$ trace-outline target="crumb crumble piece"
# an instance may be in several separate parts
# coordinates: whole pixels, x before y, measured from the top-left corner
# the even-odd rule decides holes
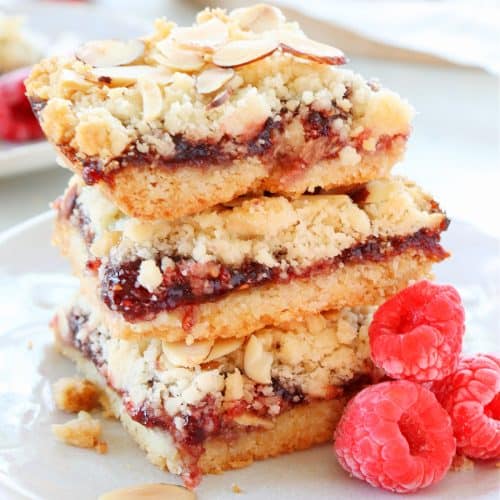
[[[238,484],[234,483],[233,483],[231,488],[232,492],[238,494],[243,493],[243,491]]]
[[[76,413],[82,411],[89,411],[100,408],[102,406],[100,389],[94,384],[88,380],[74,377],[65,377],[56,381],[53,386],[53,390],[54,400],[58,409],[72,413]]]
[[[63,424],[56,424],[52,425],[52,432],[58,439],[66,444],[77,447],[93,449],[101,454],[107,453],[108,447],[107,443],[101,439],[102,430],[100,422],[85,411],[80,411],[77,418],[71,420]]]
[[[454,458],[452,463],[450,469],[455,472],[461,472],[474,469],[474,462],[466,456],[460,454],[456,454]]]

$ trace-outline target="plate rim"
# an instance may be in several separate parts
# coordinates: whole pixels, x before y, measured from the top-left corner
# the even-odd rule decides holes
[[[19,234],[28,230],[35,226],[48,220],[56,214],[50,209],[29,218],[15,225],[0,232],[0,245],[8,244],[12,239],[16,238]]]

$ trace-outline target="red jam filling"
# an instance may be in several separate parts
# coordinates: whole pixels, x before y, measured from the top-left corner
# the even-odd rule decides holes
[[[61,150],[71,161],[82,164],[82,177],[89,186],[99,182],[113,183],[115,173],[124,168],[150,166],[174,169],[186,165],[200,167],[208,165],[228,165],[236,159],[251,157],[259,157],[273,168],[277,167],[277,173],[284,178],[292,179],[310,165],[318,161],[336,158],[343,147],[349,144],[361,152],[363,141],[371,134],[367,130],[359,136],[348,140],[341,138],[333,123],[338,118],[347,119],[349,114],[339,108],[334,107],[327,112],[310,109],[292,112],[284,108],[279,114],[278,119],[268,118],[256,135],[244,143],[230,136],[225,136],[218,142],[208,140],[200,141],[187,140],[181,133],[172,137],[175,149],[171,156],[166,157],[154,152],[140,152],[133,143],[122,155],[113,158],[105,163],[100,159],[95,157],[79,158],[74,149],[66,145],[60,145]],[[283,139],[287,125],[300,114],[305,140],[304,151],[292,151]],[[381,150],[389,149],[395,140],[408,138],[404,133],[391,136],[383,136],[379,138],[376,149]]]
[[[185,258],[174,259],[175,266],[166,270],[163,276],[163,282],[152,293],[137,283],[141,260],[137,259],[116,265],[111,263],[106,264],[103,271],[101,283],[101,296],[106,305],[111,309],[118,312],[129,322],[150,320],[163,311],[170,311],[182,306],[190,306],[217,299],[222,297],[230,292],[270,283],[285,283],[292,279],[302,279],[315,275],[333,272],[341,264],[354,264],[368,261],[377,262],[383,261],[411,249],[419,250],[432,260],[437,261],[444,259],[447,254],[440,244],[440,230],[422,229],[411,235],[382,239],[371,237],[363,243],[344,250],[338,257],[325,259],[305,268],[289,268],[285,271],[279,267],[269,267],[256,262],[246,262],[237,268],[221,264],[200,264]]]

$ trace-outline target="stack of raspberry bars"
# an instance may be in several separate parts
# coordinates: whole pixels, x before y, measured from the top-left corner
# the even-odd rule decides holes
[[[198,485],[202,474],[244,466],[255,460],[328,442],[348,396],[374,376],[366,336],[373,306],[420,278],[429,275],[432,264],[447,257],[438,240],[448,221],[436,202],[409,181],[390,176],[391,167],[403,156],[413,110],[398,95],[342,67],[346,59],[340,50],[311,40],[274,7],[259,5],[234,11],[204,10],[192,27],[179,27],[160,18],[152,35],[140,40],[91,42],[81,47],[73,58],[47,59],[35,67],[27,83],[29,98],[45,132],[58,151],[63,163],[75,173],[64,195],[54,203],[57,213],[54,242],[70,260],[82,287],[70,305],[59,312],[53,324],[57,347],[108,393],[113,411],[154,463],[182,476],[189,488]]]

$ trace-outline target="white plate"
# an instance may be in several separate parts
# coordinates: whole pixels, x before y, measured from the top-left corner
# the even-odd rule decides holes
[[[133,18],[129,18],[122,14],[84,4],[69,4],[60,2],[48,3],[36,3],[22,4],[8,12],[25,16],[27,27],[35,32],[43,35],[50,41],[61,40],[61,35],[65,34],[64,39],[73,44],[77,40],[81,42],[91,39],[108,38],[131,38],[145,34],[150,28],[148,24]],[[21,144],[0,141],[0,178],[56,166],[54,149],[45,141],[39,141]]]
[[[178,478],[162,472],[150,464],[117,422],[105,422],[105,437],[109,444],[109,453],[105,455],[66,446],[56,441],[50,431],[50,424],[67,420],[68,416],[54,409],[50,392],[51,383],[61,376],[75,373],[72,365],[54,352],[47,324],[55,306],[69,297],[76,281],[68,275],[68,266],[50,246],[51,213],[34,218],[0,237],[0,499],[29,498],[87,500],[103,492],[128,485],[150,482],[178,482]],[[261,462],[241,470],[205,477],[198,491],[199,499],[236,499],[230,488],[236,482],[244,491],[244,499],[272,499],[391,498],[391,494],[373,488],[348,476],[337,464],[329,445]],[[500,276],[499,240],[486,236],[469,225],[454,223],[445,237],[445,246],[455,252],[454,258],[439,266],[438,279],[458,286],[466,305],[467,317],[466,351],[471,352],[498,350],[498,316],[500,308],[499,286]],[[498,498],[498,470],[491,464],[477,465],[472,471],[450,472],[442,482],[411,498]]]

